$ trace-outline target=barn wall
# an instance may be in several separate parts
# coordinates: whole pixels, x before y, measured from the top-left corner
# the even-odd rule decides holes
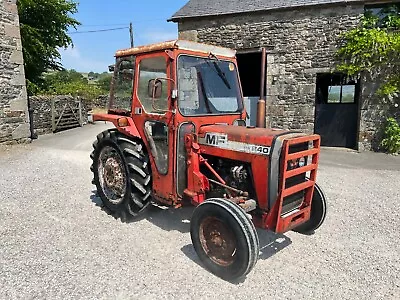
[[[349,29],[357,26],[364,11],[363,5],[353,4],[344,6],[319,6],[276,11],[194,19],[184,19],[179,22],[179,38],[201,42],[220,45],[236,49],[267,47],[272,50],[268,56],[267,89],[267,126],[291,129],[299,129],[310,133],[314,132],[316,81],[316,73],[328,73],[333,70],[335,53],[340,34]],[[381,107],[371,100],[371,95],[367,95],[368,101],[361,99],[360,112],[361,119],[358,140],[358,149],[363,150],[373,148],[379,126],[385,117]]]

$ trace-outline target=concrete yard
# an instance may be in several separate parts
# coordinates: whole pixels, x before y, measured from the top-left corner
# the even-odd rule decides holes
[[[306,236],[291,232],[278,236],[259,229],[262,250],[258,263],[250,274],[243,281],[232,283],[217,278],[202,267],[192,246],[189,232],[191,208],[176,210],[152,207],[139,219],[130,223],[122,223],[102,210],[94,193],[89,156],[92,142],[97,134],[110,126],[99,123],[53,135],[42,136],[30,145],[0,146],[0,299],[260,299],[400,299],[400,157],[371,153],[358,153],[333,149],[322,149],[318,181],[328,197],[329,209],[326,222],[314,235]]]

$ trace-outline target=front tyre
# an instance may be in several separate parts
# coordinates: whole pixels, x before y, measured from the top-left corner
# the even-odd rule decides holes
[[[94,184],[96,185],[97,191],[104,205],[113,213],[125,220],[127,216],[136,216],[144,210],[149,204],[151,200],[151,176],[149,171],[148,160],[141,144],[123,135],[116,130],[108,130],[99,134],[93,145],[94,150],[91,155],[93,162],[91,169],[94,175]]]
[[[256,230],[253,224],[242,209],[236,204],[224,199],[214,198],[206,201],[201,204],[194,210],[191,222],[190,232],[192,241],[194,248],[200,259],[207,269],[216,275],[226,280],[233,280],[244,276],[250,272],[257,262],[259,251],[259,242]]]
[[[294,231],[299,233],[306,234],[311,234],[320,227],[323,223],[326,217],[327,207],[327,203],[325,195],[322,189],[315,183],[313,196],[311,204],[311,212],[310,219],[306,222],[295,228]]]

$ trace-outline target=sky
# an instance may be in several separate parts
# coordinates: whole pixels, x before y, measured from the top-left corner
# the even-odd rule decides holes
[[[129,27],[129,23],[133,22],[135,46],[170,40],[177,38],[177,23],[166,22],[172,15],[188,2],[188,0],[175,0],[171,1],[159,0],[76,0],[79,4],[78,9],[78,13],[72,16],[82,24],[76,31],[73,27],[69,30],[74,46],[67,49],[60,49],[60,53],[62,57],[61,61],[65,69],[74,69],[80,72],[103,72],[108,70],[108,65],[114,64],[114,55],[117,50],[130,47],[130,37],[128,28],[120,30],[91,33],[84,33],[84,31],[92,31],[125,27]]]

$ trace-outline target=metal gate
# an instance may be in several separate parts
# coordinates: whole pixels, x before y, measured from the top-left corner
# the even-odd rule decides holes
[[[51,105],[52,113],[52,131],[56,132],[73,128],[78,127],[83,125],[82,118],[82,107],[81,100],[66,100],[52,99],[52,107]]]
[[[335,74],[318,74],[317,79],[317,88],[315,116],[315,133],[321,135],[321,143],[323,146],[338,147],[343,147],[355,149],[357,146],[357,140],[359,113],[359,108],[358,101],[360,89],[359,82],[346,80],[345,75]]]

